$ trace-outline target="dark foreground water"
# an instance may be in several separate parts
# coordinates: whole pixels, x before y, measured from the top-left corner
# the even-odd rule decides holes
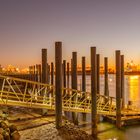
[[[98,136],[99,140],[140,140],[140,123],[136,125],[132,125],[123,127],[121,130],[118,130],[115,126],[115,125],[109,123],[103,122],[102,122],[98,124]],[[125,102],[127,105],[128,101],[133,101],[133,104],[140,107],[140,76],[132,76],[128,75],[130,76],[125,76]],[[109,75],[109,92],[110,96],[116,97],[115,96],[115,75]],[[100,77],[101,93],[99,94],[103,94],[104,92],[104,77],[103,75]],[[91,92],[90,91],[90,76],[87,76],[86,79],[86,85],[87,91]],[[89,133],[91,133],[91,128],[90,124],[88,124],[85,126],[81,126],[81,128]],[[78,89],[81,89],[81,76],[78,76]],[[87,114],[87,121],[90,123],[90,114]],[[79,114],[79,117],[81,117],[81,114]]]

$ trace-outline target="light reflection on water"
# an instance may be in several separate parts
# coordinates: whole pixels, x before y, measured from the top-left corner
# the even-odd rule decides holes
[[[101,140],[139,140],[140,138],[140,123],[139,125],[127,126],[124,127],[120,130],[119,130],[112,124],[104,122],[102,122],[98,124],[98,133],[99,131],[98,138]],[[128,75],[130,76],[125,76],[125,103],[128,103],[128,101],[133,101],[133,104],[140,107],[140,76],[132,76]],[[110,96],[116,97],[115,96],[115,75],[109,75],[109,92]],[[104,92],[104,77],[105,76],[101,75],[100,80],[100,94],[103,94]],[[90,93],[90,76],[87,76],[86,79],[86,88]],[[81,87],[81,76],[78,76],[78,88],[80,91]],[[82,129],[86,130],[89,134],[91,132],[90,129],[90,124],[88,127],[88,125],[86,127],[82,127]],[[91,119],[89,113],[87,116],[87,120],[89,123]],[[82,119],[80,114],[79,113],[79,118]]]

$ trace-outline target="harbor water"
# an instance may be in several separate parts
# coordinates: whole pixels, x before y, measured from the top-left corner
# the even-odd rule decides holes
[[[101,121],[98,125],[98,136],[99,140],[139,140],[140,138],[140,123],[138,124],[131,125],[122,127],[121,131],[117,129],[114,124],[109,123],[107,122],[103,122]],[[125,75],[125,104],[129,103],[128,102],[128,101],[132,101],[133,105],[137,107],[139,106],[140,108],[140,76]],[[115,97],[115,89],[116,91],[115,82],[115,76],[114,74],[110,74],[109,77],[109,95]],[[89,133],[91,133],[91,127],[90,122],[91,118],[90,114],[87,114],[87,121],[89,124],[87,123],[87,125],[80,126],[81,128],[82,129]],[[101,75],[100,80],[100,94],[104,94],[104,75]],[[91,86],[90,85],[90,77],[88,74],[86,77],[86,91],[90,91]],[[81,90],[81,80],[82,78],[79,74],[78,79],[78,89]],[[79,120],[82,120],[82,116],[81,114],[77,114],[79,115]]]

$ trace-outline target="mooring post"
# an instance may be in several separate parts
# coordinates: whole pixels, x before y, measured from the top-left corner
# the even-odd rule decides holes
[[[63,87],[66,88],[66,60],[63,60]],[[64,89],[64,96],[66,92]]]
[[[97,59],[97,94],[100,94],[100,54],[98,54],[96,55]]]
[[[55,84],[54,83],[54,65],[52,61],[51,63],[51,85]]]
[[[48,72],[47,79],[48,77],[47,81],[47,84],[50,84],[50,66],[51,65],[47,64],[47,74]]]
[[[121,126],[121,61],[120,50],[117,50],[116,53],[116,124],[117,128],[120,128]]]
[[[47,66],[47,49],[42,49],[42,83],[47,83],[48,78],[47,75],[48,77]]]
[[[56,119],[56,128],[59,129],[62,125],[62,42],[55,42],[55,73],[56,71],[55,80],[55,103]]]
[[[54,65],[52,61],[51,63],[51,84],[53,87],[54,83]],[[52,97],[54,97],[54,90],[52,88]]]
[[[37,63],[36,66],[36,81],[39,82],[39,68]]]
[[[122,105],[122,109],[126,108],[125,107],[125,98],[124,85],[124,55],[121,55],[121,91]]]
[[[72,89],[78,90],[77,89],[77,52],[73,52],[72,55]],[[74,112],[72,114],[73,120],[76,125],[78,125],[78,114]],[[76,92],[71,93],[74,94],[75,94],[72,98],[72,100],[76,102],[77,94],[74,93]]]
[[[73,73],[73,60],[71,58],[71,72],[70,70],[71,74],[71,82],[70,86],[71,86],[70,88],[72,88],[72,81]]]
[[[31,69],[32,69],[30,65],[29,67],[29,80],[31,80],[31,76],[32,72]]]
[[[69,69],[69,63],[67,63],[67,88],[69,88],[69,82],[70,70],[69,71],[70,67]]]
[[[108,81],[108,58],[106,56],[104,59],[104,94],[105,96],[109,96],[109,92]]]
[[[34,64],[33,69],[33,81],[36,81],[36,66]]]
[[[92,131],[92,135],[93,137],[97,137],[97,105],[96,103],[97,99],[96,95],[97,97],[97,67],[96,63],[97,65],[96,61],[97,63],[96,58],[96,47],[91,47],[91,115]]]
[[[86,92],[84,91],[86,91],[86,58],[84,57],[82,57],[82,91]],[[86,113],[83,113],[83,121],[86,121]],[[86,93],[84,93],[83,95],[83,99],[84,101],[86,94],[85,96]]]
[[[39,78],[38,76],[39,80],[37,81],[41,82],[41,64],[39,64],[38,66],[38,70]]]

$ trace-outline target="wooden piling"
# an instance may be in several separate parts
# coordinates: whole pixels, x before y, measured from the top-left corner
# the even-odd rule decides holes
[[[39,76],[38,79],[39,77],[38,81],[41,82],[41,77],[42,79],[41,72],[41,64],[39,64],[38,67],[38,72]]]
[[[37,63],[36,66],[36,81],[39,82],[39,68]]]
[[[55,42],[55,64],[56,68],[55,66],[56,71],[55,69],[56,74],[55,79],[55,90],[56,94],[55,99],[56,102],[55,103],[56,119],[56,128],[59,129],[62,125],[62,42]]]
[[[66,88],[66,60],[63,60],[63,87]]]
[[[32,78],[32,68],[33,67],[29,66],[29,79],[31,82]]]
[[[51,85],[55,84],[54,83],[54,65],[52,61],[51,63]]]
[[[82,91],[84,91],[85,93],[86,89],[86,58],[84,57],[82,57]],[[86,113],[83,113],[83,121],[86,121]],[[84,92],[83,99],[84,100],[86,96]]]
[[[50,66],[51,65],[47,64],[47,76],[48,80],[47,78],[47,83],[50,84]]]
[[[121,61],[120,50],[117,50],[116,53],[116,124],[117,128],[120,128],[121,126]]]
[[[104,59],[104,94],[105,96],[109,96],[109,92],[108,81],[108,58],[106,56]]]
[[[98,54],[96,55],[97,59],[97,94],[100,94],[100,54]]]
[[[97,99],[96,95],[97,97],[97,67],[96,63],[97,65],[96,61],[97,63],[96,58],[96,47],[91,47],[91,115],[92,131],[92,135],[93,137],[97,137],[97,105],[96,103]]]
[[[33,69],[33,81],[36,81],[36,66],[34,64]]]
[[[82,91],[86,91],[86,62],[85,57],[82,57]]]
[[[42,83],[47,83],[48,78],[47,75],[48,75],[47,70],[47,49],[42,49]]]
[[[122,109],[126,108],[125,107],[125,98],[124,85],[124,55],[121,55],[121,91],[122,105]]]
[[[69,80],[70,72],[69,63],[67,63],[67,88],[69,88]]]
[[[72,80],[72,89],[76,89],[77,91],[77,52],[73,52],[72,55],[72,78],[71,76]],[[78,114],[74,112],[73,111],[72,116],[73,120],[76,125],[78,125]],[[77,95],[74,95],[72,98],[73,101],[76,101]],[[75,94],[75,92],[72,93]]]

